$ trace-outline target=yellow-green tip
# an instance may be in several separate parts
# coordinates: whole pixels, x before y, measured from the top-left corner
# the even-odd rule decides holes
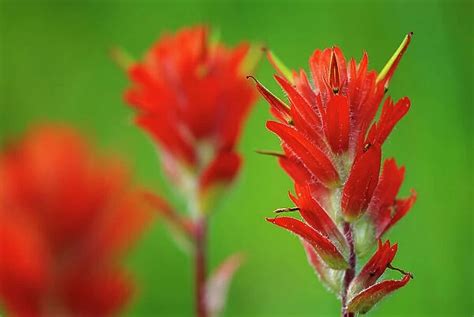
[[[392,76],[399,62],[407,48],[410,42],[413,35],[413,32],[411,32],[407,34],[398,48],[392,56],[379,74],[377,78],[377,82],[383,81],[385,80],[388,84],[388,82]]]
[[[263,50],[266,54],[267,58],[272,65],[277,71],[280,75],[287,79],[290,83],[293,83],[293,78],[292,73],[288,67],[270,50],[264,46]]]
[[[110,55],[111,59],[115,62],[117,66],[119,66],[122,70],[127,71],[135,62],[135,61],[131,56],[130,54],[120,48],[116,47],[114,47],[110,49]]]

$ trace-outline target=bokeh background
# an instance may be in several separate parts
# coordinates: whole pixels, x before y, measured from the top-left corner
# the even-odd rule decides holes
[[[407,32],[414,31],[414,39],[391,84],[390,93],[395,99],[407,95],[412,99],[412,109],[398,126],[385,146],[385,156],[393,156],[408,168],[402,193],[414,187],[419,194],[419,199],[409,215],[386,236],[400,244],[395,264],[415,273],[415,278],[408,286],[382,303],[372,312],[372,316],[471,316],[474,312],[473,285],[473,175],[472,164],[473,128],[473,1],[447,1],[340,2],[280,1],[61,1],[54,2],[1,0],[0,5],[0,143],[22,133],[32,123],[47,121],[69,122],[88,134],[100,146],[121,154],[134,168],[137,182],[168,195],[174,195],[162,177],[154,148],[148,138],[132,124],[132,111],[122,102],[122,93],[127,84],[124,74],[109,58],[108,51],[113,45],[122,47],[139,58],[162,31],[199,23],[207,23],[219,29],[223,41],[233,45],[244,39],[268,45],[291,67],[307,67],[307,59],[315,48],[339,45],[347,57],[361,57],[363,49],[369,53],[371,68],[380,70]],[[263,218],[276,208],[290,205],[286,193],[292,185],[272,158],[254,154],[255,148],[277,149],[278,141],[263,126],[269,115],[267,106],[261,99],[251,113],[240,144],[241,151],[245,157],[245,165],[239,179],[212,219],[210,257],[212,268],[234,250],[244,250],[248,261],[237,274],[231,289],[225,316],[337,316],[340,302],[323,288],[307,264],[303,250],[298,240],[266,223]],[[124,312],[123,316],[190,316],[193,310],[192,277],[189,258],[177,249],[162,223],[154,222],[126,259],[139,284],[138,294]],[[256,76],[273,90],[278,89],[271,77],[273,72],[267,61],[262,61]]]

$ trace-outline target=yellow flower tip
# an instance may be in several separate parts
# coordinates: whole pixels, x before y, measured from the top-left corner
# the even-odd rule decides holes
[[[411,41],[413,35],[413,31],[407,34],[398,48],[389,60],[380,73],[377,78],[377,82],[384,82],[385,89],[387,89],[390,80],[398,64],[409,45]]]
[[[266,47],[263,47],[262,50],[266,55],[268,60],[279,74],[292,84],[293,84],[293,77],[292,73],[288,67],[270,50]]]
[[[109,55],[111,59],[115,62],[115,64],[123,70],[126,71],[134,64],[135,64],[135,60],[133,59],[129,53],[118,47],[112,47],[109,52]]]
[[[258,64],[262,57],[263,47],[261,44],[252,44],[249,48],[244,60],[242,63],[241,68],[241,72],[244,74],[250,74],[254,73],[258,65]]]

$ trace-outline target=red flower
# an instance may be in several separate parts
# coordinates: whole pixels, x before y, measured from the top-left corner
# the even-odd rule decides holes
[[[132,285],[129,275],[117,264],[117,258],[142,229],[147,215],[141,204],[138,193],[130,188],[126,170],[117,160],[108,158],[96,158],[87,144],[73,131],[67,128],[48,126],[34,129],[20,142],[6,148],[0,155],[0,176],[2,184],[0,188],[0,269],[0,300],[8,313],[17,316],[52,316],[57,315],[80,316],[106,316],[115,313],[126,303],[132,292]]]
[[[208,39],[208,29],[203,26],[182,30],[174,35],[164,35],[149,51],[143,61],[135,63],[129,68],[128,72],[133,85],[125,94],[126,101],[137,109],[136,123],[152,136],[159,146],[163,157],[165,168],[173,180],[180,184],[184,183],[183,175],[190,172],[199,177],[199,185],[202,190],[218,184],[231,182],[239,170],[241,157],[235,152],[235,146],[239,136],[243,122],[255,98],[254,90],[244,78],[243,73],[250,66],[249,55],[249,45],[245,43],[232,50],[220,43],[214,43]]]
[[[361,270],[359,274],[352,280],[348,290],[348,300],[347,307],[348,311],[356,313],[360,312],[363,314],[370,310],[379,300],[395,290],[404,286],[412,278],[411,274],[392,267],[391,263],[397,252],[397,244],[391,246],[389,241],[383,244],[379,239],[378,250]],[[374,284],[384,272],[388,268],[394,269],[403,272],[404,276],[402,280],[388,280]]]
[[[195,260],[195,293],[196,315],[202,317],[217,315],[224,305],[226,290],[238,265],[237,257],[232,257],[226,262],[211,276],[207,275],[206,261],[207,219],[223,189],[235,179],[241,164],[241,158],[235,148],[245,119],[256,98],[254,88],[245,78],[245,74],[251,71],[257,60],[250,50],[250,46],[244,43],[233,49],[227,47],[219,42],[210,41],[207,27],[196,27],[182,30],[174,35],[164,35],[150,50],[142,61],[131,64],[127,70],[133,85],[125,94],[126,101],[137,109],[136,123],[153,137],[160,149],[164,169],[184,198],[190,218],[175,210],[164,198],[148,194],[148,200],[177,232],[186,238],[178,240],[188,242]]]
[[[279,217],[267,220],[296,234],[303,240],[309,261],[323,282],[341,296],[345,316],[366,311],[377,301],[389,292],[406,284],[409,277],[398,283],[384,282],[371,286],[389,264],[394,255],[389,257],[386,244],[368,265],[378,260],[375,274],[368,277],[364,268],[348,290],[355,273],[356,259],[369,249],[378,238],[406,214],[415,200],[415,194],[404,200],[395,199],[403,179],[403,170],[398,170],[393,160],[386,161],[380,180],[381,147],[396,124],[408,111],[411,102],[406,97],[395,103],[388,96],[383,105],[380,117],[376,121],[376,116],[394,72],[412,37],[410,32],[380,74],[368,70],[368,58],[366,53],[358,65],[352,58],[348,63],[338,47],[315,51],[310,59],[312,84],[303,70],[290,72],[270,51],[267,57],[277,70],[276,80],[288,97],[289,106],[274,95],[256,80],[257,89],[271,106],[270,111],[279,122],[267,121],[267,128],[281,138],[283,153],[276,154],[282,167],[295,182],[296,197],[290,196],[297,207],[278,209],[277,212],[298,211],[303,221],[289,217]],[[377,258],[381,251],[384,255],[384,265]],[[369,295],[365,296],[366,287]]]

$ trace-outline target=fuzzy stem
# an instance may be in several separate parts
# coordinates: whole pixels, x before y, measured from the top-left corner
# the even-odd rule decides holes
[[[196,220],[195,227],[195,292],[196,317],[207,317],[207,312],[205,299],[206,285],[206,245],[207,227],[206,218],[202,217]]]
[[[350,249],[349,264],[350,267],[345,271],[344,282],[341,299],[342,309],[342,317],[354,317],[354,314],[346,311],[347,298],[349,286],[355,275],[356,261],[356,256],[354,246],[353,234],[351,224],[346,222],[344,225],[344,233],[346,237]]]

